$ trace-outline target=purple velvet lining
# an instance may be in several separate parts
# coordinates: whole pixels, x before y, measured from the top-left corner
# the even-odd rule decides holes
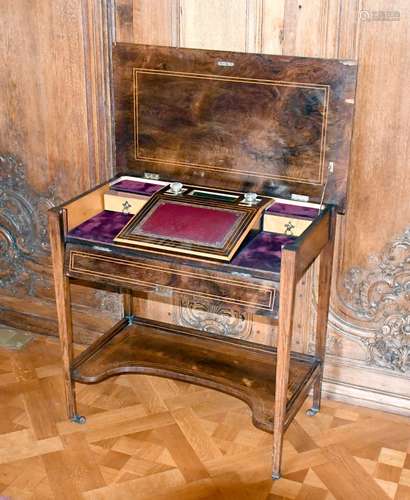
[[[69,236],[77,237],[83,239],[100,242],[106,242],[111,243],[115,237],[133,216],[132,214],[125,214],[124,213],[105,210],[84,222],[68,233]]]
[[[282,246],[295,239],[292,237],[266,232],[260,232],[247,243],[231,261],[234,265],[270,271],[279,271],[280,266]],[[134,215],[105,210],[84,222],[68,233],[69,236],[91,241],[100,242],[111,243],[115,237]]]
[[[284,235],[280,235],[268,232],[260,232],[232,259],[232,264],[245,267],[271,271],[278,271],[280,268],[282,246],[291,241],[295,238]]]
[[[160,185],[141,181],[127,180],[123,180],[110,186],[112,190],[133,193],[142,194],[149,195],[149,196],[155,193],[164,187],[164,185]]]
[[[317,208],[308,207],[296,205],[287,204],[278,202],[273,203],[266,211],[270,213],[281,215],[309,218],[313,219],[318,215],[319,211]]]

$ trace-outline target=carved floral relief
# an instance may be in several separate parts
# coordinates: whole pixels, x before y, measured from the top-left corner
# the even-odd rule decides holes
[[[252,328],[252,315],[239,309],[234,306],[228,306],[220,302],[196,298],[184,295],[178,296],[178,302],[173,309],[174,313],[174,320],[180,325],[211,333],[245,339],[250,336]]]
[[[14,294],[23,287],[28,294],[32,294],[35,281],[40,278],[32,272],[32,265],[47,255],[48,244],[47,229],[47,209],[51,207],[55,198],[53,189],[49,189],[47,193],[37,194],[26,181],[24,164],[15,157],[8,154],[0,155],[0,288],[7,288],[7,293]]]
[[[350,312],[349,325],[345,321],[344,328],[348,335],[353,335],[366,350],[368,364],[402,372],[410,372],[410,228],[392,242],[388,244],[380,255],[371,257],[369,267],[365,269],[353,268],[346,274],[343,285],[344,292],[342,297],[343,303]],[[369,325],[368,332],[357,334],[352,325],[354,318],[364,322]],[[336,322],[340,321],[332,310],[331,319]]]

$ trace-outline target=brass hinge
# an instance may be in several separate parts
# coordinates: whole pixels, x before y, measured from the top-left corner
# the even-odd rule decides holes
[[[334,163],[333,161],[329,161],[328,168],[328,173],[329,171],[328,177],[327,177],[323,188],[322,193],[320,204],[320,208],[318,209],[322,210],[323,206],[324,199],[327,187],[329,176],[330,175],[334,173]]]
[[[249,277],[252,275],[248,273],[246,273],[233,271],[232,273],[231,271],[231,275],[235,276],[244,277]]]
[[[112,252],[112,249],[96,245],[93,245],[92,247],[94,250],[108,252]]]
[[[357,61],[353,60],[349,60],[348,59],[344,60],[339,60],[340,63],[346,66],[357,66]]]
[[[145,172],[144,174],[144,178],[146,179],[155,180],[159,180],[160,178],[159,174],[157,173]]]
[[[292,193],[291,195],[291,199],[294,201],[307,202],[309,201],[309,197],[308,195],[304,195],[296,194]]]
[[[171,297],[173,292],[171,288],[168,288],[160,285],[156,285],[153,289],[154,293],[161,296],[167,297]]]

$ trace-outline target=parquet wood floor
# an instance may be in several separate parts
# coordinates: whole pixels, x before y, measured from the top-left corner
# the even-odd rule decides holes
[[[274,483],[270,479],[271,436],[253,427],[247,406],[234,398],[206,389],[165,379],[136,375],[116,377],[97,385],[77,385],[80,412],[88,417],[86,425],[68,423],[65,415],[59,347],[55,339],[37,338],[21,352],[0,351],[0,498],[25,499],[145,499],[178,500],[210,499],[235,500],[290,499],[347,500],[410,499],[410,419],[325,400],[320,414],[312,418],[300,411],[286,435],[284,455],[283,478]]]

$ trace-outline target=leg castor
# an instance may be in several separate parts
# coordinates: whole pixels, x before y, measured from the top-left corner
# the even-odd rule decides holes
[[[79,415],[75,415],[75,416],[71,418],[71,422],[78,424],[85,424],[86,422],[86,417],[84,416]]]
[[[272,480],[276,480],[280,479],[281,475],[280,477],[280,473],[276,472],[272,472]]]
[[[307,416],[311,416],[312,417],[317,415],[318,412],[319,414],[319,409],[315,408],[311,408],[307,410],[306,413]]]

